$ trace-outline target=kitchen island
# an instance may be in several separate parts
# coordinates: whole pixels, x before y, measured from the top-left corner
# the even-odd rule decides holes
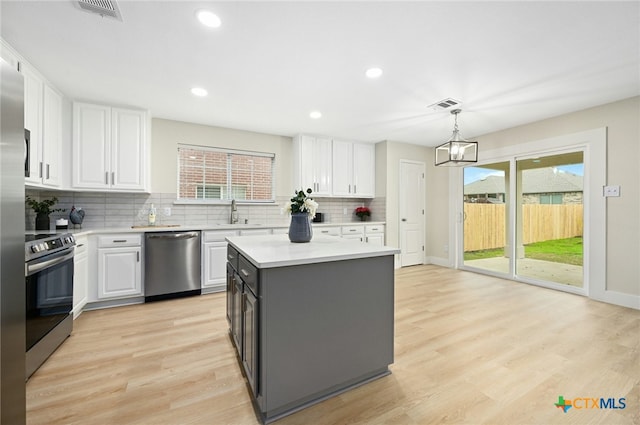
[[[327,236],[317,236],[309,243],[293,244],[286,235],[228,237],[227,317],[230,323],[231,335],[252,395],[257,415],[262,422],[268,423],[335,395],[390,373],[388,367],[393,361],[394,303],[394,256],[400,250]]]

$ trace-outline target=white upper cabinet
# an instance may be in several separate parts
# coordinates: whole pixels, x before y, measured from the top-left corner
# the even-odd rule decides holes
[[[61,180],[61,170],[60,170],[62,147],[62,97],[52,88],[45,84],[44,89],[43,132],[43,143],[42,147],[43,159],[43,184],[49,186],[60,186]]]
[[[61,179],[60,170],[62,146],[62,96],[45,82],[28,64],[21,62],[20,67],[24,80],[24,128],[30,131],[29,156],[29,163],[30,175],[25,177],[25,183],[30,185],[58,187]]]
[[[373,198],[375,195],[375,145],[371,144],[357,143],[337,140],[333,140],[333,195],[339,197]]]
[[[38,184],[42,183],[43,170],[42,163],[42,134],[43,86],[43,82],[31,68],[27,64],[22,64],[21,70],[24,80],[24,128],[30,132],[29,154],[29,163],[30,175],[25,178],[27,183],[31,183]]]
[[[304,189],[311,188],[313,191],[313,196],[331,196],[332,182],[331,184],[332,172],[332,143],[330,138],[320,137],[305,135],[299,135],[294,138],[293,144],[294,172],[294,179],[295,189]]]
[[[73,175],[72,184],[74,188],[139,192],[145,192],[147,188],[148,124],[146,111],[111,107],[107,106],[75,102],[73,108]]]

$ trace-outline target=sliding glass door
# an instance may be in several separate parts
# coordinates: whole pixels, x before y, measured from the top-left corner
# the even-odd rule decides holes
[[[583,288],[583,195],[584,181],[583,152],[568,153],[516,160],[516,196],[517,200],[516,213],[516,276],[551,282]]]
[[[464,168],[462,265],[466,267],[533,283],[571,286],[577,288],[583,288],[583,201],[584,181],[583,151],[577,151],[536,157],[518,157],[505,161]]]

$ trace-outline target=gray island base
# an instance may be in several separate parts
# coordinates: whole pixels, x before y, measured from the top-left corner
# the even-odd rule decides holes
[[[232,340],[236,346],[252,395],[259,419],[264,423],[269,423],[340,393],[389,374],[388,366],[393,363],[394,307],[394,255],[399,250],[387,247],[370,247],[366,244],[332,237],[316,238],[308,244],[291,244],[285,235],[229,237],[228,317],[230,321]]]

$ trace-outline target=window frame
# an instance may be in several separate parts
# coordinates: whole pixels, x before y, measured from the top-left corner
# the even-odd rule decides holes
[[[218,204],[222,205],[231,203],[232,198],[181,198],[181,155],[180,150],[181,148],[206,152],[216,152],[225,154],[227,157],[226,172],[226,183],[212,183],[208,184],[204,182],[197,183],[197,190],[206,192],[206,186],[220,186],[221,194],[230,193],[234,193],[234,186],[238,186],[238,182],[232,182],[232,168],[230,159],[232,155],[238,155],[271,159],[271,176],[270,174],[271,199],[258,200],[250,199],[236,199],[236,203],[241,204],[258,204],[263,205],[276,203],[275,194],[275,175],[276,157],[275,153],[251,151],[226,148],[178,143],[176,153],[177,171],[176,180],[177,186],[175,204]],[[250,193],[247,189],[246,193]]]

